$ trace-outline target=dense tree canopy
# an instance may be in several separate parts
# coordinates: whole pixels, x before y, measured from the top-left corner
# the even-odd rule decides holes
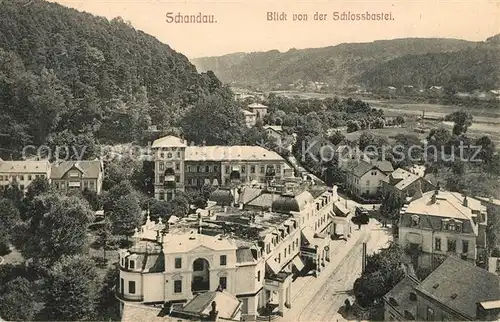
[[[95,144],[101,142],[128,142],[142,139],[151,123],[163,128],[178,127],[182,113],[207,95],[217,93],[223,101],[230,99],[230,94],[213,73],[199,74],[187,58],[151,36],[136,30],[128,23],[117,17],[110,21],[45,1],[35,0],[26,5],[25,0],[0,1],[0,94],[0,122],[5,125],[0,132],[0,154],[17,156],[27,144],[40,145],[46,143],[51,145],[71,144],[81,148],[86,147],[85,156],[93,156]]]

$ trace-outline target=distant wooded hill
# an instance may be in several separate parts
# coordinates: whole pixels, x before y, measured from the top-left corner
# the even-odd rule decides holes
[[[440,39],[414,38],[376,41],[369,43],[353,43],[321,48],[293,50],[282,53],[276,50],[266,52],[238,53],[217,57],[206,57],[192,60],[200,71],[213,70],[222,81],[238,85],[265,88],[280,86],[285,87],[293,83],[295,87],[312,82],[322,82],[337,88],[357,84],[371,87],[408,85],[421,86],[431,85],[446,86],[452,81],[454,86],[464,90],[476,86],[480,89],[492,89],[499,86],[498,72],[499,34],[483,42],[475,42],[453,39]]]

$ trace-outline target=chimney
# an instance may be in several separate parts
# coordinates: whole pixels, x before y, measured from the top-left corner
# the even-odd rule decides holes
[[[436,190],[431,197],[431,202],[432,204],[436,203],[437,190]]]
[[[218,312],[216,308],[216,302],[214,301],[212,301],[211,306],[212,308],[210,312],[209,313],[209,317],[210,321],[217,321],[218,319]]]
[[[423,195],[421,184],[420,178],[419,180],[418,178],[416,185],[416,189],[414,194],[412,200],[415,200],[421,198]]]
[[[201,213],[198,213],[198,234],[202,234],[202,218]]]
[[[439,192],[440,188],[440,182],[438,181],[436,185],[435,194],[436,196]]]
[[[466,195],[464,195],[463,204],[464,207],[468,207],[468,200]]]

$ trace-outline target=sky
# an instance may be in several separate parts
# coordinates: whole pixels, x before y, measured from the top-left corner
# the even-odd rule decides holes
[[[411,37],[436,37],[455,38],[476,41],[482,41],[491,36],[500,33],[500,0],[476,0],[448,1],[410,0],[412,1],[366,0],[336,1],[332,0],[303,0],[299,1],[282,0],[121,0],[49,0],[76,9],[111,19],[118,16],[129,22],[136,28],[154,36],[174,49],[190,58],[209,56],[217,56],[237,52],[250,52],[274,50],[286,51],[292,48],[314,48],[354,42],[370,42],[375,40]],[[393,20],[383,21],[334,21],[334,12],[366,13],[375,14],[382,13],[391,15]],[[167,23],[166,16],[168,12],[185,15],[213,15],[217,23],[205,24]],[[287,13],[287,21],[267,21],[268,12]],[[293,14],[307,14],[308,21],[293,21]],[[313,20],[316,12],[325,14],[326,20]]]

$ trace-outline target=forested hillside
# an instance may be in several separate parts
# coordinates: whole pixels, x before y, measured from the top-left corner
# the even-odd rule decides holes
[[[91,147],[98,143],[128,142],[141,139],[150,123],[164,127],[179,126],[181,117],[186,109],[207,95],[219,95],[224,99],[230,99],[231,94],[212,73],[199,74],[185,56],[173,50],[153,37],[135,29],[131,25],[119,18],[109,20],[41,0],[27,1],[8,0],[0,2],[0,157],[10,157],[11,153],[15,155],[27,144],[73,144]]]
[[[434,85],[443,86],[452,92],[471,92],[475,90],[488,90],[500,88],[500,48],[487,45],[449,53],[432,53],[421,55],[407,55],[378,65],[360,75],[356,81],[366,84],[371,88],[380,88],[391,86],[399,87],[409,84],[419,88],[427,88]]]
[[[274,86],[278,84],[286,85],[299,82],[306,83],[310,81],[325,82],[333,86],[338,87],[356,83],[358,76],[380,64],[402,56],[435,53],[452,52],[475,47],[478,43],[461,40],[449,39],[406,38],[408,39],[383,40],[366,43],[360,43],[342,44],[330,47],[298,50],[294,48],[281,54],[278,50],[245,54],[241,53],[232,54],[219,57],[209,57],[194,59],[193,62],[200,71],[213,70],[222,81],[240,85],[264,87]]]

